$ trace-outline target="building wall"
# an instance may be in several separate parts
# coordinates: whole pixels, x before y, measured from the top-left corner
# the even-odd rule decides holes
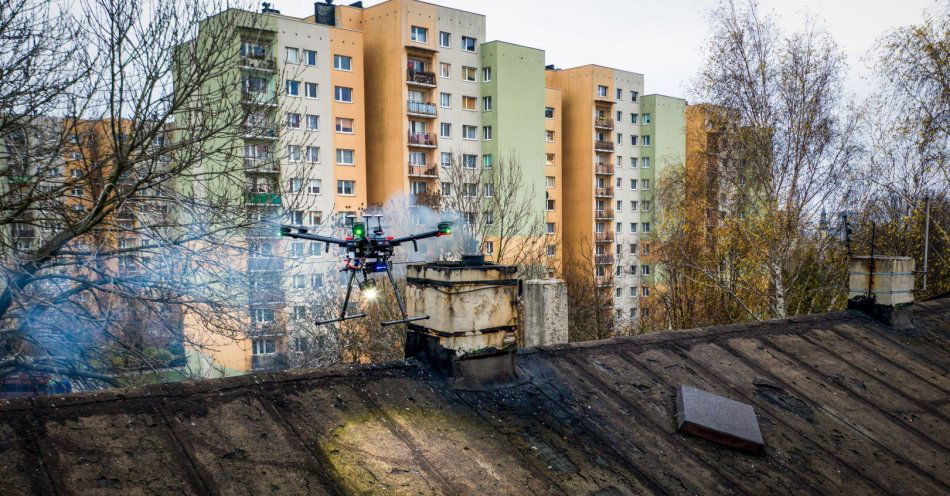
[[[554,246],[554,256],[549,255],[549,263],[552,267],[556,276],[561,278],[563,270],[563,225],[564,197],[563,192],[565,188],[562,170],[563,154],[561,143],[563,136],[563,109],[562,92],[558,89],[545,87],[545,106],[554,110],[553,118],[545,118],[545,130],[554,132],[554,141],[544,143],[545,162],[544,175],[554,177],[554,187],[545,187],[545,199],[552,199],[555,203],[555,209],[546,211],[546,222],[553,224],[554,234],[545,234],[546,239],[545,246]],[[548,154],[552,156],[553,160],[547,161]]]

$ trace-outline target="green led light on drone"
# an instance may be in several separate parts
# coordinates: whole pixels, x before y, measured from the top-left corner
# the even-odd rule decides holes
[[[354,223],[352,230],[354,237],[360,238],[365,237],[365,225],[361,223]]]

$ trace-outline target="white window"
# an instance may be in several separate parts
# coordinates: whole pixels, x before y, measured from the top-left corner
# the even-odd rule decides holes
[[[314,131],[319,130],[319,117],[316,115],[309,114],[306,116],[307,130]]]
[[[556,246],[554,245],[546,245],[546,254],[548,257],[552,257],[556,256]]]
[[[482,98],[483,103],[482,108],[483,111],[491,111],[493,108],[493,104],[492,97],[490,96],[486,96]]]
[[[641,232],[644,233],[649,233],[650,231],[650,223],[642,223],[641,228]]]
[[[552,222],[547,222],[546,225],[546,233],[551,235],[555,234],[556,230],[556,224]]]
[[[638,160],[637,157],[630,157],[630,167],[634,169],[636,169]]]
[[[318,98],[318,87],[317,83],[309,82],[305,82],[305,97],[314,99]]]
[[[484,197],[489,198],[493,197],[494,193],[494,190],[493,183],[487,183],[483,185],[483,189]]]
[[[622,133],[616,133],[616,141],[618,145],[623,145],[623,137]]]
[[[450,108],[451,106],[451,95],[452,94],[444,92],[440,93],[440,106],[444,108]]]
[[[488,141],[493,139],[493,130],[492,126],[483,126],[483,140]]]
[[[291,64],[295,64],[299,63],[299,50],[296,48],[286,47],[286,63]]]
[[[302,289],[306,287],[306,278],[304,274],[294,274],[292,277],[292,284],[293,288],[298,289]],[[291,250],[291,256],[299,257],[303,255],[303,243],[293,243]]]
[[[644,212],[649,211],[650,211],[651,206],[651,202],[649,201],[643,201],[642,204],[642,209]]]
[[[310,66],[317,66],[317,52],[313,50],[304,50],[305,59],[305,63]]]
[[[449,32],[440,31],[439,36],[439,43],[440,47],[450,48],[450,45],[451,36]]]
[[[70,172],[70,176],[74,178],[79,178],[83,177],[83,171],[80,169],[71,169]]]
[[[303,186],[303,178],[291,178],[289,182],[290,184],[290,192],[295,193],[300,192]]]
[[[638,114],[634,113],[630,113],[630,123],[633,124],[637,124],[638,120]]]
[[[426,156],[425,152],[409,152],[409,164],[412,165],[424,166],[426,163]]]
[[[638,250],[638,246],[636,243],[632,243],[631,245],[630,243],[630,253],[633,254],[637,254]],[[633,269],[633,273],[635,273],[635,266],[634,266],[630,268]]]
[[[462,69],[462,77],[463,81],[470,82],[476,82],[477,78],[477,69],[473,67],[463,66]]]
[[[631,222],[630,225],[630,233],[637,233],[638,224],[636,223]]]
[[[468,169],[475,169],[477,166],[477,155],[471,154],[463,154],[463,166]]]
[[[647,147],[651,146],[651,139],[650,135],[643,135],[642,138],[642,145],[643,147]]]
[[[422,43],[427,43],[427,28],[416,26],[411,26],[411,35],[410,37],[411,41]]]
[[[70,153],[70,158],[73,160],[77,160],[82,159],[82,153],[77,151],[74,151]]]
[[[634,191],[637,190],[638,180],[636,179],[630,179],[630,190]]]
[[[442,122],[444,123],[440,123],[440,136],[443,138],[451,138],[451,123],[446,123]]]
[[[551,153],[546,153],[545,156],[545,161],[546,165],[555,165],[555,154]]]
[[[461,36],[461,47],[463,51],[472,52],[476,52],[476,39],[464,36]]]
[[[638,136],[634,135],[631,135],[631,145],[633,146],[637,146],[637,144]]]
[[[642,157],[641,161],[642,163],[642,168],[650,168],[650,157]]]
[[[636,201],[630,201],[630,208],[631,212],[636,212],[638,208],[638,202]]]
[[[650,295],[650,288],[646,286],[642,287],[642,295],[645,296],[645,297]]]
[[[354,165],[354,150],[350,149],[336,149],[336,163],[340,165]]]
[[[462,96],[462,109],[468,111],[477,111],[477,98],[470,96]]]
[[[286,94],[289,96],[299,96],[299,92],[300,82],[295,80],[286,80]]]
[[[440,162],[443,167],[448,167],[452,165],[452,154],[449,152],[441,152],[440,157]]]
[[[556,204],[555,200],[551,199],[546,199],[546,210],[549,211],[554,211],[556,208]]]
[[[491,81],[492,77],[492,72],[491,67],[483,67],[482,70],[482,76],[483,74],[482,80],[483,82],[487,82]]]
[[[253,322],[274,322],[274,313],[273,309],[251,309],[252,317]]]
[[[482,156],[483,168],[488,169],[492,168],[493,166],[493,158],[492,154],[485,154]]]
[[[451,183],[447,182],[441,182],[441,194],[444,196],[448,196],[452,194],[452,192]]]
[[[300,162],[301,158],[301,146],[297,145],[290,145],[287,147],[288,151],[288,157],[289,161],[294,162]]]
[[[334,69],[346,71],[352,71],[352,57],[348,56],[340,55],[334,55]]]
[[[545,133],[545,140],[548,142],[553,142],[555,138],[555,134],[553,130],[546,130]]]
[[[470,125],[463,125],[463,133],[462,138],[468,140],[476,140],[477,128],[478,127]]]
[[[350,103],[352,102],[352,88],[339,86],[335,86],[334,91],[334,97],[336,101]]]
[[[630,101],[632,102],[636,102],[638,97],[638,92],[634,91],[630,91]]]
[[[288,128],[295,129],[299,129],[301,124],[301,115],[297,113],[287,113],[287,124]]]
[[[545,179],[545,184],[546,188],[551,189],[555,188],[555,177],[551,176],[546,176]]]
[[[306,319],[306,306],[293,306],[293,313],[292,318],[296,321],[301,321]]]
[[[478,195],[478,187],[476,183],[463,183],[463,195],[467,197],[474,197]]]
[[[345,118],[339,117],[335,119],[336,123],[336,132],[341,133],[353,134],[353,127],[354,121],[350,118]]]
[[[451,69],[451,65],[447,63],[440,63],[440,77],[445,78],[450,78]]]
[[[322,194],[322,181],[319,179],[310,179],[308,185],[307,192],[310,194]],[[313,224],[320,224],[318,222]]]
[[[552,107],[545,107],[545,118],[552,119],[554,118],[555,114],[555,109]]]
[[[252,342],[254,355],[258,355],[271,354],[276,352],[276,347],[274,339],[254,339]],[[255,309],[251,312],[270,312],[270,320],[255,320],[255,322],[273,322],[273,310]]]
[[[649,275],[650,273],[650,265],[642,265],[641,268],[641,274],[644,275]]]
[[[309,247],[308,256],[320,256],[322,247],[320,243],[316,242],[310,242]],[[318,274],[311,274],[311,281],[313,281],[313,277]]]
[[[306,158],[307,162],[314,163],[318,163],[320,160],[320,148],[316,146],[306,146]]]
[[[337,180],[337,194],[347,196],[351,196],[355,195],[355,181],[349,180]]]
[[[607,97],[608,91],[608,87],[603,85],[598,85],[597,89],[597,93],[599,97]]]
[[[651,123],[651,114],[647,113],[643,113],[645,114],[642,114],[642,125],[646,125]]]
[[[642,182],[642,190],[649,190],[650,188],[650,180],[648,179],[642,179],[641,184]]]
[[[617,222],[616,225],[616,232],[618,233],[622,233],[623,231],[622,224],[623,226],[622,222]],[[597,245],[600,246],[602,245]]]

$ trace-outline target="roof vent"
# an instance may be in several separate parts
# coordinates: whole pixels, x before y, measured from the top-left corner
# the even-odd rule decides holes
[[[679,432],[692,435],[748,453],[758,455],[764,452],[764,443],[753,406],[682,384],[677,391],[677,424]]]
[[[269,2],[263,2],[262,5],[261,13],[268,14],[280,14],[280,11],[272,7],[273,4]]]
[[[335,7],[332,3],[332,0],[327,0],[326,3],[315,2],[314,7],[315,11],[314,22],[318,24],[322,24],[330,26],[335,26],[335,15],[336,11]]]

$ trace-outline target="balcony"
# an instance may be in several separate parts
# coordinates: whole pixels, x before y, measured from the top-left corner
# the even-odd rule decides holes
[[[273,94],[269,94],[265,92],[251,91],[242,88],[241,95],[242,103],[246,105],[257,106],[276,107],[277,105],[276,100]]]
[[[280,173],[279,163],[271,156],[266,157],[244,157],[244,166],[245,172],[252,173]]]
[[[284,257],[266,256],[248,257],[248,271],[282,271],[284,268]],[[276,237],[276,228],[261,228],[261,231],[257,234],[262,234],[269,233]]]
[[[595,279],[595,284],[599,287],[607,287],[613,285],[613,279],[609,276],[596,276]]]
[[[614,169],[613,165],[607,164],[595,164],[595,174],[600,175],[614,175]]]
[[[289,361],[285,353],[269,353],[271,354],[252,355],[252,369],[256,371],[267,370],[282,370],[289,367]]]
[[[615,260],[614,255],[608,254],[601,255],[595,255],[595,264],[600,265],[610,265],[614,264]]]
[[[437,115],[436,104],[424,102],[420,102],[409,100],[407,103],[407,113],[412,116],[431,117],[436,117]]]
[[[282,306],[285,302],[285,295],[283,289],[278,287],[271,287],[269,288],[253,288],[249,290],[248,297],[249,304],[257,306]]]
[[[610,209],[603,210],[595,210],[595,219],[600,220],[609,220],[614,218],[614,211]]]
[[[27,239],[36,237],[36,232],[35,228],[31,227],[22,226],[18,226],[13,229],[13,233],[14,237],[21,239]]]
[[[606,243],[614,241],[614,233],[609,231],[605,232],[599,232],[594,234],[594,239],[595,243]]]
[[[411,85],[427,87],[433,88],[436,87],[436,76],[434,72],[416,71],[412,69],[407,69],[407,83]]]
[[[602,188],[595,188],[594,196],[597,197],[608,198],[612,198],[614,194],[612,187],[606,187]]]
[[[600,103],[604,103],[610,105],[614,104],[614,100],[609,96],[609,91],[607,95],[599,95],[599,94],[594,97],[594,101]]]
[[[614,129],[614,119],[595,119],[594,127],[598,129],[603,129],[610,130]]]
[[[434,164],[409,164],[408,169],[408,173],[410,177],[433,178],[438,178],[438,167]]]
[[[245,194],[247,204],[251,205],[268,206],[279,206],[282,204],[280,195],[276,193],[258,192],[252,192],[250,191]]]
[[[275,336],[279,336],[284,334],[282,326],[275,322],[252,322],[249,331],[249,337]]]
[[[609,141],[595,141],[594,145],[595,151],[602,152],[608,152],[612,153],[614,150],[614,143]]]
[[[241,69],[246,70],[262,72],[275,73],[277,67],[276,58],[271,56],[242,56],[239,60],[238,64]]]
[[[252,139],[275,140],[277,139],[277,127],[273,125],[242,125],[241,130],[243,139]]]
[[[434,148],[437,146],[437,138],[435,133],[414,133],[410,132],[408,135],[408,145],[413,147]]]

